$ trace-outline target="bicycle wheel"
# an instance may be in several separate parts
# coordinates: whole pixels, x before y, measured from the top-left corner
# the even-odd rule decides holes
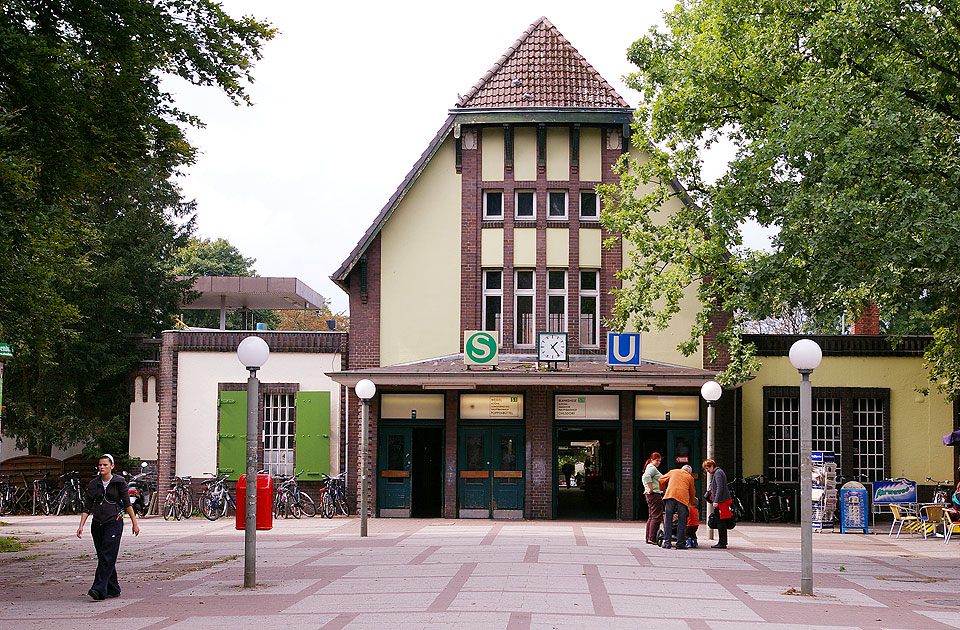
[[[293,500],[292,495],[288,503],[289,511],[292,516],[296,519],[300,519],[302,515],[302,511],[301,504]]]
[[[59,515],[67,513],[71,502],[68,489],[64,489],[60,494],[58,498],[56,511],[56,515],[60,516]]]
[[[185,489],[181,496],[181,508],[184,519],[189,519],[193,514],[193,505],[192,496],[189,488],[185,488]]]
[[[284,498],[282,494],[277,494],[274,504],[274,519],[279,519],[283,515],[286,519],[285,511],[286,503]]]
[[[326,491],[321,498],[320,512],[323,517],[328,518],[333,518],[335,511],[334,501],[330,492]]]
[[[311,497],[307,494],[302,492],[300,494],[300,503],[299,503],[304,515],[308,517],[313,517],[317,514],[317,509],[315,504]]]
[[[345,516],[349,516],[349,511],[347,503],[344,495],[338,492],[336,499],[336,506],[339,511]]]
[[[198,508],[201,514],[210,521],[216,521],[220,516],[220,511],[218,506],[210,495],[202,493],[198,499]]]
[[[180,520],[179,504],[175,496],[168,495],[164,500],[162,512],[164,520]]]

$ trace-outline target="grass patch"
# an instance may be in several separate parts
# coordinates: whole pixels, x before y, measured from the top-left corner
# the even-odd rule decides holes
[[[11,524],[7,522],[0,521],[0,527],[4,526],[8,526]]]
[[[22,542],[16,537],[0,537],[0,552],[16,552],[26,550],[29,545]]]

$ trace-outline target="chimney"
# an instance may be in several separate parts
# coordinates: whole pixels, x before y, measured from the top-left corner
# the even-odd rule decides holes
[[[860,317],[852,324],[851,331],[852,335],[880,335],[879,322],[879,310],[877,304],[873,301],[869,301],[865,307]]]

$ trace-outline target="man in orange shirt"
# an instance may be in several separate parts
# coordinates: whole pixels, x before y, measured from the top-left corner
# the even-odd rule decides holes
[[[688,518],[688,508],[696,503],[695,483],[692,474],[692,467],[686,464],[683,468],[670,470],[659,478],[659,486],[664,492],[663,498],[664,504],[664,533],[663,548],[667,549],[671,548],[674,527],[673,516],[677,514],[677,549],[687,549],[684,536],[686,523]]]

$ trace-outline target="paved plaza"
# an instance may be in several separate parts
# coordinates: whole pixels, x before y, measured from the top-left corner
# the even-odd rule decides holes
[[[140,538],[125,530],[118,570],[123,593],[119,598],[94,603],[86,594],[96,563],[88,531],[80,541],[74,536],[79,518],[73,517],[4,517],[0,535],[36,540],[27,551],[0,554],[0,625],[20,630],[77,627],[95,622],[97,628],[127,630],[173,628],[245,630],[276,627],[411,630],[420,628],[519,629],[810,630],[960,628],[960,535],[946,546],[942,538],[925,540],[917,536],[815,534],[815,597],[792,594],[800,586],[798,526],[741,524],[731,532],[729,550],[712,550],[703,535],[700,549],[666,550],[643,543],[643,523],[370,519],[370,537],[361,539],[358,518],[280,520],[270,532],[258,532],[257,590],[243,591],[243,533],[235,530],[233,520],[166,522],[157,517],[143,519]]]

